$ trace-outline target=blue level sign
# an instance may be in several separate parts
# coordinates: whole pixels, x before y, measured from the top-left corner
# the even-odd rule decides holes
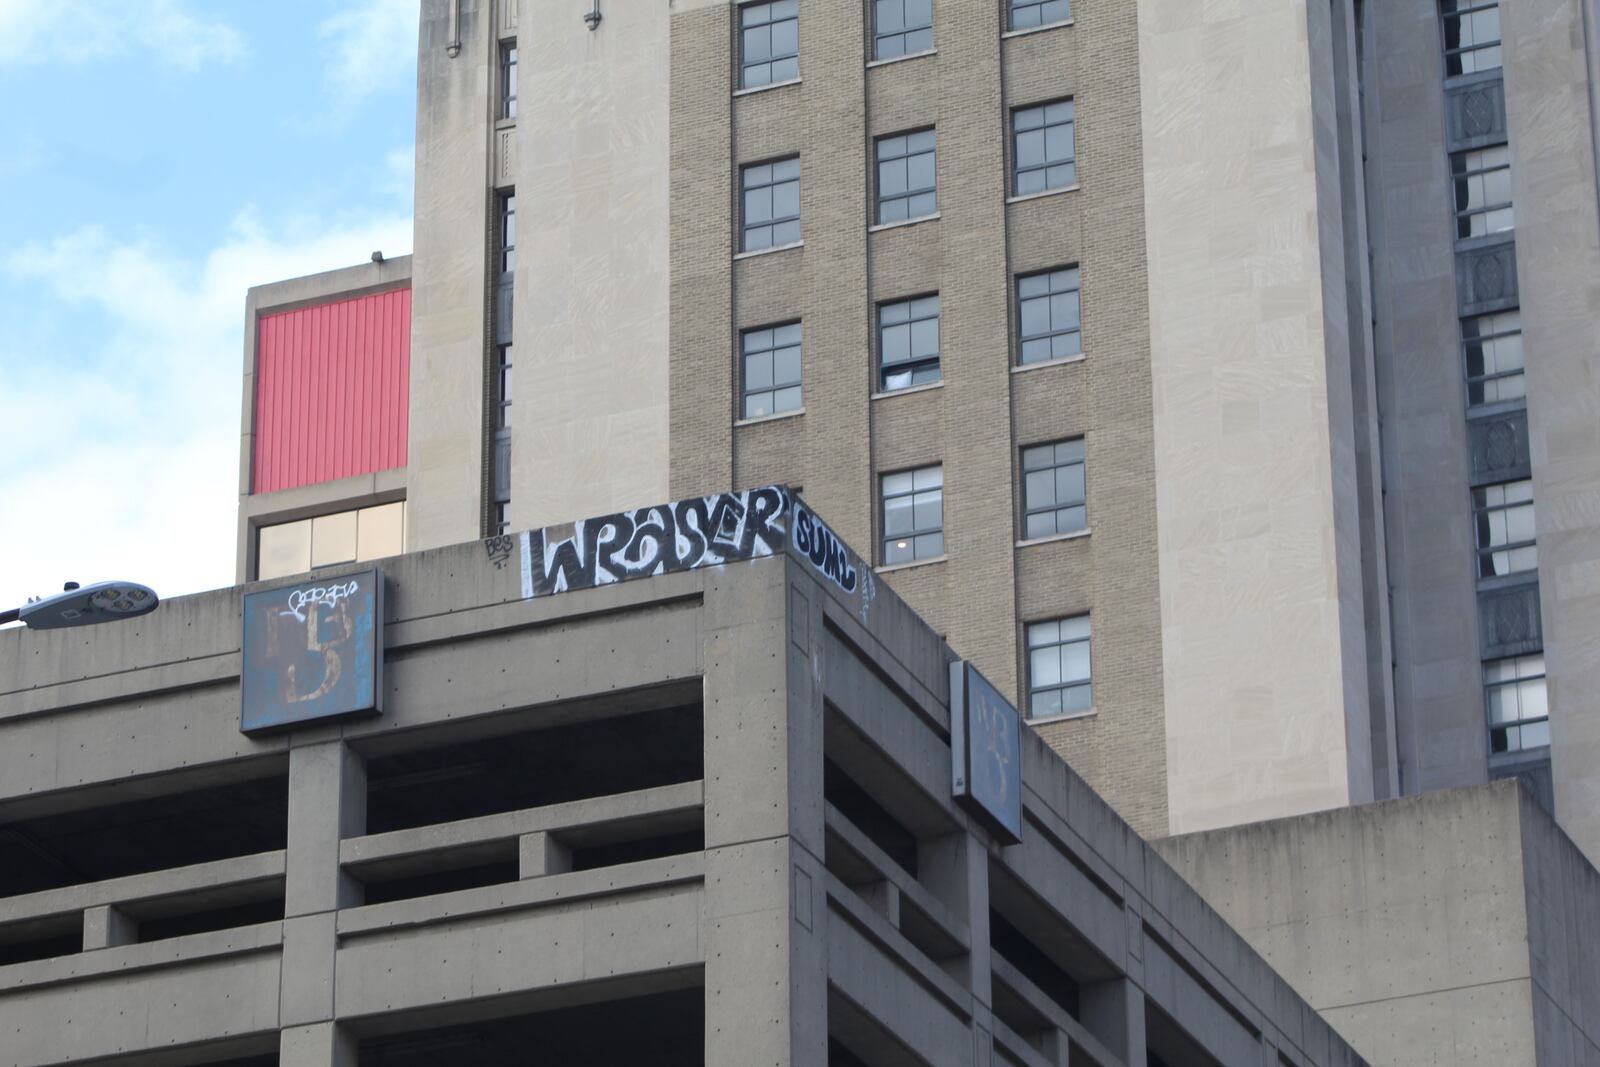
[[[247,734],[285,729],[304,724],[380,712],[382,693],[383,574],[377,569],[244,595],[241,679],[241,731]]]
[[[1017,709],[970,663],[958,660],[950,665],[950,700],[953,797],[1004,843],[1015,844],[1021,840],[1022,822],[1020,749],[1021,721]]]

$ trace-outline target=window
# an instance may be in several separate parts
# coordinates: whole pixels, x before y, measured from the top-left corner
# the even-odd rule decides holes
[[[743,194],[743,251],[753,251],[796,243],[800,240],[799,165],[798,156],[782,160],[743,167],[741,178]]]
[[[932,24],[933,20],[933,0],[874,0],[874,60],[882,60],[931,50],[933,46]]]
[[[1070,9],[1068,0],[1009,0],[1010,16],[1010,28],[1015,31],[1063,22],[1070,18]]]
[[[876,143],[877,165],[877,220],[880,224],[927,216],[936,212],[936,133],[932,128],[920,131],[880,138]]]
[[[512,272],[515,268],[515,247],[516,239],[515,216],[515,194],[507,194],[501,198],[500,237],[500,268],[502,272]]]
[[[1488,578],[1535,570],[1537,566],[1532,480],[1520,480],[1473,489],[1474,522],[1479,578]]]
[[[1512,311],[1463,319],[1461,324],[1468,389],[1468,404],[1475,406],[1525,398],[1524,359],[1520,329],[1520,313]]]
[[[940,381],[939,298],[938,294],[880,305],[879,322],[880,389],[886,392]]]
[[[501,535],[507,532],[509,525],[509,502],[498,502],[493,505],[491,522],[493,531],[496,535]]]
[[[512,401],[513,346],[508,344],[497,346],[497,369],[495,385],[495,401],[494,428],[498,430],[507,428],[509,424],[509,411]]]
[[[1077,438],[1022,449],[1024,518],[1023,522],[1024,538],[1031,539],[1082,530],[1086,527],[1084,440]]]
[[[517,47],[515,42],[507,42],[501,45],[501,118],[514,119],[517,115]]]
[[[800,409],[802,400],[801,379],[801,325],[797,322],[777,326],[748,330],[742,334],[742,355],[744,382],[743,417],[752,418]]]
[[[1498,3],[1479,0],[1441,0],[1441,13],[1443,19],[1446,77],[1501,68],[1502,63]]]
[[[1483,663],[1485,703],[1489,722],[1491,755],[1548,746],[1550,741],[1544,659],[1542,653],[1491,661]]]
[[[403,551],[404,503],[395,502],[262,527],[257,534],[257,580],[263,580],[301,573],[319,567],[396,555]]]
[[[886,565],[934,558],[944,555],[942,512],[942,465],[935,465],[908,471],[883,475],[881,480],[883,539],[883,561]]]
[[[772,2],[745,3],[739,10],[741,31],[741,88],[753,88],[798,78],[798,0],[772,0]]]
[[[1467,238],[1507,231],[1514,228],[1509,147],[1501,146],[1451,155],[1452,182],[1457,238]]]
[[[1092,709],[1090,635],[1090,619],[1087,614],[1063,619],[1028,624],[1026,628],[1028,655],[1028,717],[1033,718],[1086,712]]]
[[[1074,125],[1074,102],[1069,99],[1017,110],[1013,114],[1015,194],[1021,195],[1069,187],[1076,183]]]
[[[1076,266],[1019,277],[1017,283],[1019,338],[1019,363],[1028,364],[1081,355],[1079,270]]]

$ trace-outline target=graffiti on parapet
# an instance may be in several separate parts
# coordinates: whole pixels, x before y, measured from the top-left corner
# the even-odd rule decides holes
[[[852,561],[853,553],[819,518],[797,499],[794,504],[792,530],[793,544],[798,553],[809,560],[817,571],[847,593],[855,593],[860,585],[863,573],[862,568]]]
[[[544,529],[523,533],[522,576],[524,597],[542,596],[640,578],[765,557],[783,552],[790,495],[780,486],[762,488],[691,499],[578,521],[570,537],[553,541]]]
[[[794,550],[811,564],[816,571],[844,592],[857,599],[855,612],[866,624],[869,607],[875,595],[874,579],[870,568],[797,496],[792,505],[791,539]]]
[[[484,544],[487,557],[496,569],[503,569],[515,548],[515,542],[513,538],[507,535],[499,535],[485,539]]]

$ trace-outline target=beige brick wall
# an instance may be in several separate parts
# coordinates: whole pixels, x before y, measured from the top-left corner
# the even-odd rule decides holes
[[[1092,611],[1096,715],[1040,729],[1142,833],[1168,830],[1145,260],[1136,21],[1129,5],[1087,6],[1072,26],[1006,38],[1000,0],[937,0],[934,55],[869,67],[870,28],[865,0],[804,0],[801,15],[801,84],[735,96],[734,11],[724,3],[690,5],[672,18],[672,151],[671,478],[674,497],[772,481],[794,483],[850,543],[878,557],[877,480],[880,473],[939,462],[944,466],[946,562],[889,571],[884,580],[1004,690],[1015,695],[1023,683],[1022,622]],[[1087,446],[1090,537],[1018,548],[1018,445],[1082,435]],[[1083,271],[1085,361],[1013,374],[1013,275],[1075,262]],[[1081,190],[1009,205],[1009,108],[1074,95]],[[876,304],[931,291],[941,296],[942,386],[874,400]],[[739,330],[796,318],[804,323],[803,415],[736,426]],[[939,219],[871,233],[872,138],[930,125],[937,128]],[[739,165],[792,154],[801,156],[802,248],[735,260]]]

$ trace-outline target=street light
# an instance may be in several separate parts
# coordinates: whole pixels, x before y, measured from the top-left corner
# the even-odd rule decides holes
[[[128,582],[103,582],[80,588],[77,582],[67,582],[62,593],[32,601],[20,608],[0,612],[0,625],[20,620],[32,629],[53,629],[88,625],[135,617],[153,611],[158,605],[159,599],[153,590],[141,584]]]

